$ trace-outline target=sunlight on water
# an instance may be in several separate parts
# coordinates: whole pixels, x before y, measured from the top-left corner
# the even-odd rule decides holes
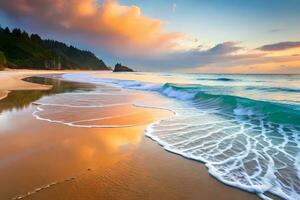
[[[154,123],[147,128],[146,135],[157,141],[167,150],[198,161],[204,162],[208,169],[210,174],[226,184],[256,193],[263,198],[267,198],[263,193],[270,192],[286,199],[300,199],[300,193],[300,91],[299,76],[288,76],[282,75],[278,76],[266,75],[259,76],[251,75],[213,75],[183,74],[157,74],[137,73],[128,75],[128,80],[126,80],[127,74],[115,75],[107,74],[67,74],[62,77],[69,80],[111,85],[127,91],[134,90],[142,90],[160,94],[170,99],[164,104],[145,100],[135,104],[140,106],[161,108],[171,110],[177,115]],[[100,106],[93,101],[92,105]]]

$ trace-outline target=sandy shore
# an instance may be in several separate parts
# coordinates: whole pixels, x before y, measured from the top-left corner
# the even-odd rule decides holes
[[[24,90],[47,90],[51,88],[51,86],[36,84],[23,81],[24,78],[32,76],[37,75],[47,74],[62,73],[61,71],[56,71],[36,70],[6,70],[4,71],[0,71],[0,99],[2,99],[6,97],[9,92],[9,91]]]
[[[83,71],[65,70],[18,70],[6,69],[8,70],[0,71],[0,100],[6,97],[7,95],[10,91],[31,90],[47,90],[51,89],[51,86],[47,85],[43,85],[24,81],[22,79],[33,76],[37,75],[56,74],[61,74],[71,72],[81,72]]]
[[[256,196],[225,185],[216,180],[209,175],[205,166],[198,162],[192,161],[166,151],[155,142],[144,136],[145,127],[154,121],[171,115],[170,111],[135,107],[130,104],[114,109],[91,109],[88,113],[81,110],[77,112],[75,108],[66,109],[59,112],[62,108],[54,109],[44,107],[45,111],[41,116],[60,119],[94,117],[104,115],[117,116],[127,113],[137,113],[123,117],[110,118],[109,122],[115,124],[124,124],[134,122],[135,126],[119,128],[79,128],[57,123],[52,123],[35,119],[32,114],[36,109],[36,105],[31,105],[25,108],[15,111],[1,113],[0,118],[0,147],[0,199],[10,199],[21,197],[28,199],[71,199],[75,200],[122,199],[210,199],[238,200],[243,199],[258,199]],[[2,90],[27,89],[46,89],[45,86],[22,82],[20,78],[48,72],[32,72],[18,72],[18,75],[13,75],[8,72],[4,73],[10,74],[11,86]],[[113,101],[137,100],[141,95],[131,94],[126,97],[114,97]],[[75,98],[66,96],[66,103]],[[104,120],[97,122],[107,124],[108,120]]]

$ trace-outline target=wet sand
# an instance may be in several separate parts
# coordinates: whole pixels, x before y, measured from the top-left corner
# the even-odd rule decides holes
[[[60,74],[68,72],[73,72],[69,70],[64,71],[64,70],[57,71],[55,70],[13,70],[9,69],[11,70],[0,71],[0,100],[6,97],[10,91],[34,90],[48,90],[52,87],[51,86],[27,82],[22,80],[25,78],[38,75],[44,75],[49,74],[47,75],[54,74]]]
[[[36,109],[37,105],[30,104],[17,110],[13,108],[1,110],[0,119],[0,199],[10,199],[21,197],[28,199],[75,199],[97,200],[102,199],[258,199],[256,196],[225,185],[216,180],[209,175],[204,165],[167,152],[156,143],[144,136],[145,126],[157,120],[172,115],[169,111],[137,107],[128,104],[118,108],[103,112],[95,109],[95,113],[89,111],[89,115],[96,114],[104,115],[108,113],[114,116],[139,111],[140,114],[134,114],[119,118],[105,119],[96,123],[103,124],[125,124],[134,122],[136,126],[119,128],[80,128],[38,120],[31,115]],[[67,113],[62,112],[55,116],[64,119],[69,117]],[[50,112],[54,109],[49,109],[44,115],[52,117]],[[81,111],[79,115],[84,118],[87,113]],[[134,100],[140,96],[131,95]],[[29,95],[30,91],[22,95]],[[11,92],[8,97],[15,94]],[[0,100],[0,109],[2,105]]]
[[[47,90],[51,88],[50,86],[37,84],[32,83],[23,81],[24,78],[36,75],[47,74],[62,73],[58,71],[51,71],[41,70],[37,71],[33,70],[7,70],[5,71],[0,71],[0,100],[4,98],[8,95],[9,91],[24,90]]]

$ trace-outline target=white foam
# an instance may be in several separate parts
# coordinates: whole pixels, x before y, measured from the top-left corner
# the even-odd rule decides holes
[[[262,199],[270,199],[264,193],[269,192],[285,199],[300,199],[300,128],[289,125],[285,125],[268,122],[263,116],[256,113],[250,108],[238,107],[231,113],[224,113],[218,105],[218,99],[196,102],[188,102],[193,99],[197,93],[191,90],[190,92],[177,90],[173,87],[161,88],[161,86],[133,81],[128,81],[111,79],[91,78],[89,74],[64,74],[64,78],[72,81],[87,82],[99,84],[108,84],[122,88],[155,91],[159,92],[165,96],[182,100],[187,101],[179,104],[166,105],[157,108],[172,110],[176,115],[153,123],[146,128],[146,135],[156,141],[168,151],[178,154],[187,158],[199,161],[205,163],[210,174],[225,184],[251,192],[257,193]],[[158,107],[146,104],[141,106]]]
[[[204,162],[210,174],[219,180],[228,185],[242,189],[247,191],[257,193],[262,199],[271,199],[263,194],[269,192],[286,199],[300,199],[299,189],[299,161],[297,162],[295,157],[283,150],[290,140],[284,135],[282,144],[277,146],[273,145],[266,135],[269,130],[276,131],[277,124],[265,124],[266,122],[260,119],[262,124],[255,125],[248,121],[242,122],[243,121],[221,120],[214,126],[220,126],[220,121],[223,128],[214,130],[204,131],[207,126],[207,121],[214,121],[209,119],[217,117],[207,114],[203,123],[203,117],[197,117],[196,113],[194,118],[198,118],[198,126],[203,126],[196,137],[190,132],[185,132],[179,129],[167,129],[168,134],[162,134],[159,130],[165,130],[164,124],[170,122],[182,121],[182,117],[184,118],[185,113],[181,113],[181,110],[177,110],[177,116],[159,121],[152,124],[146,129],[146,135],[156,141],[168,151],[181,155],[187,158]],[[246,170],[245,166],[246,160],[253,161],[257,160],[256,167],[253,166]],[[258,125],[261,130],[259,135],[263,137],[252,137],[251,132],[256,130]],[[280,175],[284,178],[290,179],[290,184],[283,188],[284,182],[277,177]],[[232,128],[238,125],[240,130],[237,132],[225,131],[233,123]],[[191,127],[190,120],[185,121],[183,130]],[[280,162],[287,163],[286,167],[277,168],[276,166]],[[283,134],[282,127],[278,126],[277,131]],[[208,147],[209,141],[214,142]],[[251,175],[247,171],[252,169]],[[270,151],[278,152],[271,154]],[[220,146],[225,146],[223,150]],[[179,142],[170,142],[172,141],[181,141]],[[269,145],[263,145],[264,142]],[[295,169],[293,166],[295,162]],[[185,139],[182,139],[183,135]],[[193,115],[193,113],[188,114]]]
[[[36,194],[37,193],[44,191],[42,190],[50,189],[52,187],[56,186],[56,185],[72,181],[79,177],[80,175],[87,174],[85,173],[92,170],[90,169],[89,169],[86,171],[81,173],[76,176],[72,176],[61,180],[51,182],[51,183],[35,188],[33,190],[21,195],[18,195],[12,198],[12,200],[24,199]]]
[[[185,91],[180,91],[176,90],[171,87],[164,89],[161,93],[167,96],[167,97],[174,98],[181,100],[190,100],[195,98],[196,93],[194,92],[189,93]]]
[[[101,108],[112,107],[126,105],[132,105],[129,103],[124,103],[112,104],[96,105],[79,105],[63,104],[47,103],[37,102],[33,102],[33,105],[48,106],[60,107],[77,108]]]
[[[109,119],[124,117],[137,114],[140,112],[135,112],[123,114],[97,118],[87,119],[70,122],[65,122],[61,120],[54,120],[49,118],[43,117],[42,118],[39,114],[44,111],[44,109],[40,107],[37,107],[37,110],[32,113],[32,114],[36,119],[49,122],[52,123],[56,123],[66,125],[71,127],[86,128],[113,128],[130,127],[138,125],[136,124],[117,125],[96,125],[98,124],[91,125],[77,124],[80,123],[87,122],[104,120]]]

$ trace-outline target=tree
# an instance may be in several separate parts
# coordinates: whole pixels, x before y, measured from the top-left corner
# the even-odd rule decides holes
[[[30,39],[34,42],[38,43],[42,43],[42,41],[41,37],[37,34],[31,34]]]
[[[6,63],[6,59],[2,51],[0,51],[0,70],[4,69],[4,67]]]
[[[8,27],[4,29],[0,28],[0,50],[5,55],[1,55],[1,61],[0,65],[2,69],[4,64],[6,61],[5,67],[12,68],[18,68],[22,69],[26,68],[35,69],[95,69],[108,70],[104,62],[96,57],[94,54],[88,51],[81,50],[73,46],[69,46],[64,43],[52,40],[44,40],[37,34],[32,34],[29,36],[27,32],[17,28],[10,30]]]
[[[12,34],[17,37],[20,37],[22,33],[20,29],[16,28],[14,30],[13,28]]]
[[[4,33],[9,34],[10,34],[10,30],[7,26],[4,30]]]
[[[22,38],[27,40],[28,38],[29,40],[29,36],[27,32],[25,31],[24,30],[21,34],[21,36]]]

